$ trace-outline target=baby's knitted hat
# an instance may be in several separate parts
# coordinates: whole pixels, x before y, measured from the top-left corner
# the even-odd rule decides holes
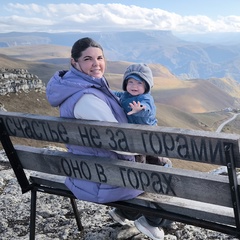
[[[139,64],[133,64],[128,67],[124,74],[123,79],[122,89],[125,91],[126,91],[127,80],[130,78],[133,78],[137,80],[144,80],[146,83],[146,89],[145,93],[148,93],[153,86],[154,82],[153,81],[152,71],[151,70],[146,64],[141,63]]]

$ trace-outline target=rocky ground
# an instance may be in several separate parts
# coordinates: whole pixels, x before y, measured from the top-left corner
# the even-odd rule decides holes
[[[41,193],[38,193],[37,207],[36,240],[61,239],[73,240],[77,239],[84,240],[132,240],[149,239],[138,231],[134,226],[121,226],[113,221],[108,215],[109,207],[101,205],[81,201],[77,201],[78,207],[82,217],[82,222],[84,226],[84,231],[80,233],[77,227],[69,199]],[[22,194],[13,172],[10,168],[3,153],[0,153],[0,240],[22,240],[29,239],[29,225],[30,203],[30,193]],[[196,239],[200,240],[210,239],[233,240],[238,239],[231,236],[208,230],[179,223],[175,223],[165,229],[165,240],[192,240]]]

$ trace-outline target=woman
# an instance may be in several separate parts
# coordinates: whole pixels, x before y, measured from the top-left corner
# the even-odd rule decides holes
[[[109,88],[107,81],[104,77],[105,67],[105,60],[102,47],[96,42],[90,38],[82,38],[75,42],[71,51],[71,66],[69,71],[59,71],[52,77],[47,85],[46,93],[48,100],[52,106],[60,108],[60,116],[64,117],[91,120],[95,120],[112,122],[127,123],[127,118],[117,99]],[[142,193],[142,191],[92,182],[71,178],[66,178],[65,184],[73,193],[78,199],[100,203],[131,199]],[[68,145],[68,151],[77,154],[105,157],[135,161],[134,156],[129,156],[123,155],[107,150],[88,147]],[[151,235],[156,239],[163,239],[164,233],[157,227],[163,219],[153,219],[149,218],[149,221],[141,218],[135,221],[136,225],[140,224],[142,228],[151,228],[144,231],[140,229],[143,232],[152,231]],[[110,214],[114,219],[123,224],[126,218],[133,220],[137,219],[141,214],[134,212],[129,213],[115,208]],[[152,226],[148,224],[153,222]]]

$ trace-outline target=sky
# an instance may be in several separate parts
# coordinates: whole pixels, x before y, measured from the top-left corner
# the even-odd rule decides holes
[[[0,25],[0,33],[15,32],[81,32],[110,31],[147,30],[168,30],[179,33],[205,33],[228,32],[240,32],[240,0],[127,0],[119,1],[97,0],[72,0],[69,2],[60,0],[56,1],[50,0],[33,1],[29,0],[1,0]]]

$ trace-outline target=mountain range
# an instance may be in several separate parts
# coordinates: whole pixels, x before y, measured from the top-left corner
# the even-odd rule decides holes
[[[238,34],[234,35],[235,37],[229,44],[217,42],[205,43],[198,41],[190,41],[184,40],[177,36],[173,35],[171,31],[154,31],[147,31],[110,32],[78,33],[44,33],[40,32],[26,33],[13,32],[9,33],[0,33],[0,50],[7,52],[9,47],[13,47],[47,45],[72,47],[73,42],[80,38],[88,36],[93,38],[103,46],[107,60],[112,61],[143,62],[150,64],[155,63],[163,65],[171,71],[174,75],[183,80],[192,79],[228,78],[240,82],[240,39]],[[60,63],[61,59],[55,59]]]
[[[215,131],[222,122],[231,117],[234,109],[239,109],[240,104],[239,100],[240,90],[238,82],[230,78],[192,79],[182,81],[166,67],[158,63],[150,63],[149,65],[152,70],[154,78],[154,85],[152,92],[157,109],[157,117],[159,126],[201,130]],[[19,68],[26,69],[32,74],[36,75],[46,84],[54,73],[58,70],[64,69],[68,69],[70,65],[70,51],[71,47],[65,46],[46,44],[36,45],[31,44],[26,46],[19,46],[0,48],[0,68],[8,69]],[[58,108],[54,108],[49,105],[44,92],[28,91],[30,92],[21,92],[4,95],[0,95],[0,106],[9,111],[58,116]],[[131,62],[125,61],[108,61],[105,75],[112,90],[121,90],[122,80],[123,73]],[[240,134],[240,129],[239,116],[234,121],[224,127],[223,132]],[[190,169],[209,171],[209,169],[202,169],[202,165],[197,163],[188,163],[176,161],[173,166],[183,168],[187,166]]]
[[[160,64],[153,63],[149,65],[152,70],[154,78],[154,85],[152,92],[157,108],[158,125],[163,126],[176,127],[180,128],[197,129],[214,131],[220,123],[231,116],[232,109],[237,109],[239,105],[240,88],[236,81],[225,78],[220,79],[216,78],[210,80],[196,79],[183,81],[176,76],[167,68]],[[2,48],[0,48],[0,68],[10,69],[15,68],[21,68],[26,69],[31,73],[37,75],[46,85],[50,78],[57,70],[69,68],[69,55],[70,47],[62,46],[56,46],[48,44],[42,45],[19,46],[4,48],[8,50],[7,55],[2,53]],[[50,115],[58,115],[58,109],[51,107],[47,101],[44,93],[31,92],[27,93],[19,93],[0,96],[0,103],[9,111],[17,111]],[[113,90],[121,90],[122,78],[123,73],[131,62],[112,61],[108,61],[105,76]],[[224,130],[230,132],[240,132],[238,125],[235,126]]]

